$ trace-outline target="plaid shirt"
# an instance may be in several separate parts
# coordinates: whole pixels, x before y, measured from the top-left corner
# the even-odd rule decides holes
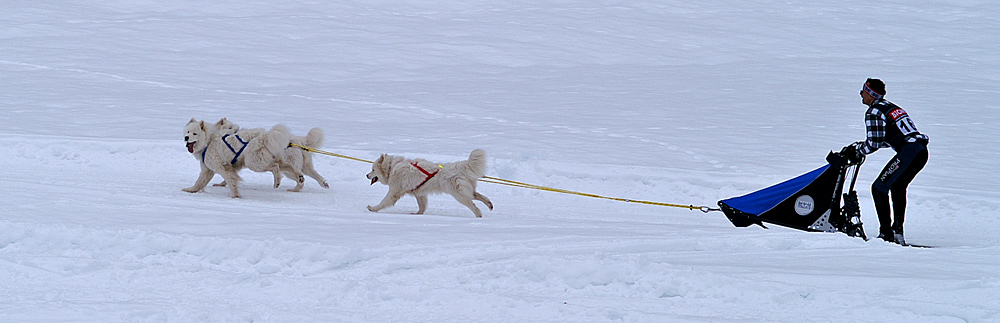
[[[903,144],[920,140],[928,141],[928,137],[926,135],[919,133],[907,114],[901,108],[886,100],[880,99],[873,103],[866,113],[865,118],[867,138],[865,141],[859,143],[857,147],[858,151],[866,155],[873,153],[881,148],[892,148],[896,150]],[[891,127],[887,127],[887,113],[899,114],[898,115]],[[901,129],[901,122],[906,129]]]

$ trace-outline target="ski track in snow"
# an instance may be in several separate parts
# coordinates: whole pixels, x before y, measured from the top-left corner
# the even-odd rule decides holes
[[[106,78],[116,81],[134,83],[141,85],[150,85],[170,89],[188,89],[205,92],[213,92],[219,94],[248,97],[259,97],[274,100],[294,103],[297,99],[315,103],[333,103],[344,104],[361,107],[374,106],[394,110],[399,110],[432,116],[436,118],[453,119],[462,119],[473,123],[483,121],[504,125],[508,123],[515,123],[522,128],[573,135],[573,134],[588,133],[605,136],[612,138],[624,138],[665,148],[674,151],[680,150],[678,146],[643,136],[627,135],[611,132],[604,128],[595,128],[589,129],[560,124],[546,124],[524,121],[513,121],[491,116],[480,117],[469,114],[441,112],[428,107],[412,106],[403,106],[384,102],[351,100],[335,98],[320,98],[297,94],[278,94],[203,88],[186,85],[170,84],[156,81],[131,79],[124,76],[78,69],[65,69],[20,62],[13,62],[0,60],[0,64],[4,64],[42,70],[79,73],[92,76],[96,78]],[[697,153],[690,151],[683,151],[691,156]],[[704,158],[695,156],[699,160]]]

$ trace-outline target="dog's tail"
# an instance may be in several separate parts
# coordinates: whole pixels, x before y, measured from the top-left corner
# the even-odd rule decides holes
[[[486,157],[486,152],[481,149],[474,149],[470,154],[468,161],[472,172],[477,178],[481,178],[485,176],[487,168]]]
[[[274,156],[283,156],[284,153],[284,149],[288,147],[291,139],[290,130],[283,124],[276,125],[269,131],[264,134],[263,142],[263,147]]]
[[[306,147],[315,148],[320,148],[322,145],[324,139],[323,132],[320,128],[312,128],[308,133],[306,137],[304,143]]]

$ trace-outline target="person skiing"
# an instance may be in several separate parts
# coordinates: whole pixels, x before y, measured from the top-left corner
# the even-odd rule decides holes
[[[928,159],[927,145],[930,137],[918,131],[915,124],[905,110],[884,98],[886,92],[884,83],[880,79],[868,78],[860,91],[863,103],[869,107],[865,115],[867,139],[850,145],[845,148],[850,158],[860,159],[882,148],[890,147],[896,152],[895,156],[888,162],[872,185],[873,200],[880,225],[878,237],[886,241],[905,245],[903,226],[906,204],[906,192],[909,184],[925,165]],[[890,213],[890,191],[892,196],[892,205]]]

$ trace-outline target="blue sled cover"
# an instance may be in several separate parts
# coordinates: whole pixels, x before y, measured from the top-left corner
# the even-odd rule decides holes
[[[843,182],[842,169],[828,164],[810,172],[774,185],[748,194],[719,201],[719,206],[733,224],[738,227],[745,227],[755,224],[764,226],[762,222],[766,222],[787,227],[808,231],[837,232],[836,227],[830,223],[831,217],[840,216],[840,200],[838,195]]]

